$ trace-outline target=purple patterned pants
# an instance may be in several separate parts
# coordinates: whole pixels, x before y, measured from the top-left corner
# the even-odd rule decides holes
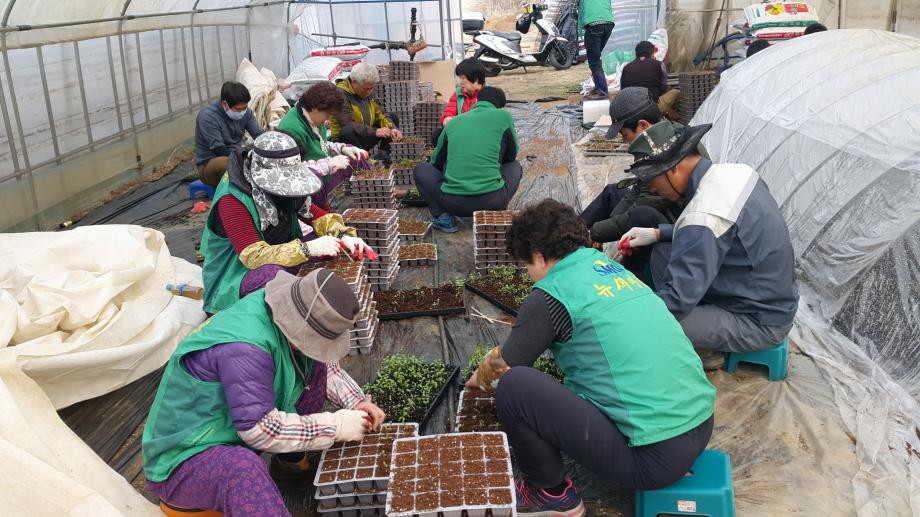
[[[225,517],[246,516],[290,516],[276,484],[271,478],[266,465],[255,451],[242,446],[230,445],[217,445],[187,459],[176,468],[164,482],[147,481],[146,489],[169,504],[184,508],[220,511]],[[308,385],[295,406],[299,414],[303,415],[321,412],[326,396],[326,364],[314,362]]]

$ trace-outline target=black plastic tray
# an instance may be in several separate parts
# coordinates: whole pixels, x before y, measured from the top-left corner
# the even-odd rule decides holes
[[[422,311],[399,312],[393,313],[379,313],[378,318],[380,320],[396,320],[422,316],[438,316],[456,314],[461,314],[466,312],[466,306],[455,307]]]
[[[401,205],[407,207],[426,207],[429,205],[422,199],[406,199],[404,198],[400,200]]]
[[[518,316],[518,310],[510,307],[504,303],[474,287],[467,281],[464,284],[464,288],[473,293],[483,298],[501,310],[514,317]]]
[[[450,370],[447,377],[444,382],[442,387],[418,423],[420,431],[425,428],[442,402],[445,398],[447,394],[454,384],[460,372],[460,368],[458,366],[450,365],[446,365]]]

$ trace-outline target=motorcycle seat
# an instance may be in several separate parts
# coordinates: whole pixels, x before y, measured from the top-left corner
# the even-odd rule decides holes
[[[492,33],[497,36],[501,37],[509,41],[520,41],[522,37],[521,33],[515,32],[503,32],[493,31]]]

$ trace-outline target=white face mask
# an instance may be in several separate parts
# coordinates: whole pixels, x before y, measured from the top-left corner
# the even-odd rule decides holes
[[[222,103],[225,107],[225,112],[230,119],[235,120],[241,120],[245,115],[248,109],[241,112],[237,112],[233,110],[228,108],[226,103]]]

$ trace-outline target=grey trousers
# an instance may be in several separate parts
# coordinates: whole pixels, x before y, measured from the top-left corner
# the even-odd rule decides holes
[[[792,325],[777,327],[761,325],[750,315],[733,313],[714,305],[701,303],[678,321],[695,348],[727,352],[744,352],[762,350],[774,347],[784,340],[791,329]],[[662,285],[667,281],[667,269],[671,243],[659,243],[653,247],[650,264],[652,280],[656,287]]]

